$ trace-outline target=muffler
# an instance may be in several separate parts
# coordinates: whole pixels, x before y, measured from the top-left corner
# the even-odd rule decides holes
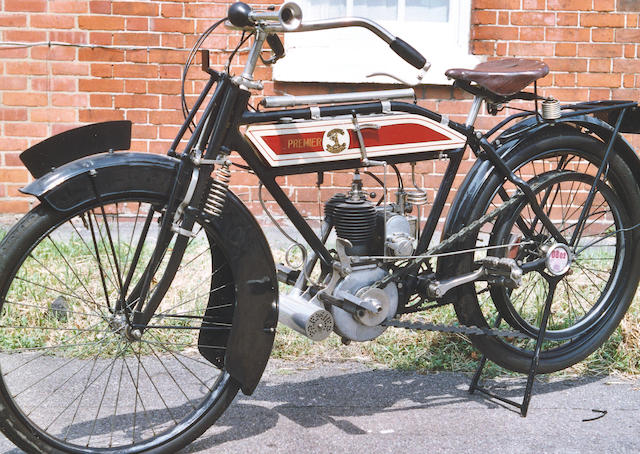
[[[290,294],[281,294],[279,300],[279,316],[278,321],[299,333],[304,335],[314,341],[321,341],[327,338],[333,330],[334,322],[333,317],[331,313],[295,294],[295,292]]]

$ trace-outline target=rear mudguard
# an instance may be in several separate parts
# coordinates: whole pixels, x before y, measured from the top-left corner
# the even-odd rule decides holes
[[[225,369],[240,385],[245,394],[253,393],[264,371],[273,345],[278,316],[278,290],[274,263],[269,246],[258,224],[250,212],[236,196],[229,191],[221,217],[209,217],[206,228],[209,235],[223,249],[235,282],[236,306],[233,316],[233,326],[228,338],[224,362]],[[180,161],[166,156],[143,153],[121,152],[94,155],[65,164],[23,188],[22,192],[32,195],[58,211],[66,212],[98,202],[99,197],[124,193],[143,196],[149,194],[169,196]],[[220,340],[201,335],[201,342],[217,342]]]
[[[571,133],[590,134],[597,137],[607,144],[613,135],[613,128],[607,123],[588,115],[581,115],[550,123],[546,122],[538,123],[535,118],[529,118],[516,124],[502,133],[493,143],[498,153],[506,161],[522,147],[543,137]],[[477,160],[458,189],[446,220],[442,238],[446,238],[464,227],[469,221],[469,217],[484,186],[486,181],[498,170],[487,160]],[[615,153],[621,157],[632,171],[637,184],[640,182],[640,160],[631,146],[622,136],[618,135],[614,147]],[[448,276],[456,265],[455,255],[453,258],[443,258],[438,261],[438,276]]]

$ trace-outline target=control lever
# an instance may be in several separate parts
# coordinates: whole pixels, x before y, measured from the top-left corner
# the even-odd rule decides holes
[[[262,62],[266,65],[270,65],[275,63],[281,58],[285,56],[285,50],[283,44],[278,35],[272,33],[267,36],[266,40],[268,44],[273,52],[273,56],[270,58],[265,60],[261,55]]]
[[[201,66],[203,71],[216,78],[217,80],[218,73],[214,70],[210,68],[210,55],[209,50],[203,49],[201,51]]]
[[[414,82],[410,82],[396,75],[390,73],[384,72],[377,72],[369,74],[365,77],[372,78],[377,76],[381,76],[388,77],[395,80],[403,85],[412,87],[421,84],[425,74],[430,68],[432,64],[428,63],[419,71]]]
[[[359,142],[359,146],[361,154],[361,161],[363,166],[367,167],[372,166],[383,165],[387,164],[383,161],[378,161],[370,160],[367,155],[366,148],[362,134],[362,129],[372,129],[376,130],[380,129],[380,126],[375,124],[366,124],[360,125],[357,119],[357,115],[355,111],[352,111],[352,120],[354,127],[354,131]]]

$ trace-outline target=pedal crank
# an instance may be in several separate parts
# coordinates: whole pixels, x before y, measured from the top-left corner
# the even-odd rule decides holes
[[[493,284],[503,285],[509,288],[516,288],[521,285],[523,272],[514,259],[508,258],[502,258],[490,256],[481,260],[481,267],[477,270],[463,275],[440,281],[434,281],[429,284],[427,288],[427,296],[434,299],[440,299],[450,290],[456,287],[475,281],[486,281]]]

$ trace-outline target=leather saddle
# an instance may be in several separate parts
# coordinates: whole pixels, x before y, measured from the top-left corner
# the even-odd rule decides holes
[[[470,83],[473,82],[494,94],[501,96],[511,96],[519,92],[533,82],[547,75],[549,71],[548,65],[540,61],[517,58],[506,58],[508,59],[494,60],[479,64],[473,69],[466,69],[456,68],[447,70],[444,74],[448,77],[456,80]]]

